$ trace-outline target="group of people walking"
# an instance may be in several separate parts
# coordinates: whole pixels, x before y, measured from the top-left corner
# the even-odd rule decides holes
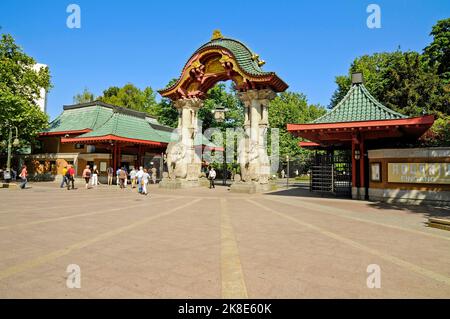
[[[138,188],[138,192],[144,195],[148,195],[148,184],[152,183],[156,184],[157,180],[157,171],[154,167],[149,170],[145,169],[142,166],[137,170],[133,168],[128,174],[126,167],[120,167],[115,173],[112,167],[108,167],[107,172],[108,177],[107,181],[108,185],[113,185],[114,177],[114,172],[116,176],[116,185],[122,189],[127,188],[128,182],[129,180],[131,184],[131,189]],[[88,189],[95,187],[99,184],[98,178],[100,173],[96,165],[91,168],[88,164],[82,172],[82,177],[85,181],[85,188]],[[71,164],[63,168],[63,178],[60,187],[63,188],[66,184],[69,191],[71,185],[74,190],[75,169]]]
[[[92,187],[95,187],[99,185],[98,180],[99,171],[98,170],[96,165],[94,165],[92,170],[91,170],[89,165],[88,164],[84,170],[83,169],[82,176],[85,180],[85,188],[88,189]]]
[[[0,169],[0,179],[5,180],[8,184],[12,181],[16,181],[20,178],[20,182],[19,186],[21,189],[25,189],[28,181],[27,178],[28,176],[27,167],[26,165],[22,165],[20,169],[20,173],[21,174],[17,175],[17,171],[12,168],[6,169],[8,168]]]
[[[138,192],[144,195],[148,195],[148,184],[152,183],[156,185],[157,179],[157,171],[154,167],[149,170],[144,169],[141,165],[137,171],[134,167],[128,174],[126,167],[119,168],[116,172],[116,183],[121,189],[125,189],[128,184],[128,179],[130,179],[131,185],[131,189],[138,188]],[[88,189],[99,185],[98,177],[100,173],[96,165],[94,165],[91,171],[90,165],[86,165],[86,166],[82,173],[82,176],[85,181],[85,188]],[[62,180],[60,186],[62,188],[67,187],[67,190],[74,189],[75,171],[74,167],[71,165],[66,165],[62,171]],[[26,187],[28,174],[26,165],[23,165],[21,172],[19,176],[22,180],[22,182],[20,186],[22,189]],[[207,175],[210,182],[210,188],[215,188],[214,182],[216,177],[216,173],[213,167],[209,167],[208,170]],[[108,185],[112,185],[113,183],[114,172],[112,167],[107,168],[108,180]]]
[[[133,168],[128,175],[128,173],[125,167],[119,168],[116,172],[117,179],[116,183],[121,189],[125,189],[128,184],[128,179],[130,179],[131,185],[131,189],[138,188],[138,192],[144,195],[148,195],[148,185],[152,182],[156,185],[157,177],[157,171],[154,167],[150,170],[144,169],[141,165],[138,170]],[[111,167],[108,171],[108,185],[112,185],[113,177],[113,171]]]
[[[64,167],[62,173],[62,181],[60,187],[63,188],[65,184],[67,185],[67,189],[70,190],[70,185],[72,185],[72,189],[74,189],[75,170],[73,166],[72,165],[68,165]]]

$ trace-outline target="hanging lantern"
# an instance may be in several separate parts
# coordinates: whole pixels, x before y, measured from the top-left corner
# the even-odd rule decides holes
[[[212,112],[214,115],[214,119],[218,122],[224,122],[225,120],[225,112],[229,111],[222,105],[220,104],[216,106],[216,107]]]

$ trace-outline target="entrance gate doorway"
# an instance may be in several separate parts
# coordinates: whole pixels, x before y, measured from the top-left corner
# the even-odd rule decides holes
[[[352,191],[351,160],[351,152],[341,152],[338,154],[329,153],[325,154],[315,154],[311,167],[310,187],[310,191],[325,194],[331,194],[336,196],[347,197],[351,198]]]

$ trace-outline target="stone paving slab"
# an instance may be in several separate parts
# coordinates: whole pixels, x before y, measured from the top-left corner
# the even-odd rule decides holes
[[[450,232],[427,227],[426,222],[430,216],[449,216],[449,209],[445,207],[387,205],[378,203],[312,196],[292,196],[291,190],[252,195],[231,193],[227,187],[165,190],[150,184],[150,196],[143,196],[129,188],[124,190],[103,185],[95,189],[87,190],[82,186],[75,190],[60,189],[58,183],[30,183],[30,188],[23,190],[0,189],[0,298],[298,298],[450,298]],[[75,263],[81,268],[81,288],[69,289],[66,285],[67,276],[66,267]],[[381,288],[369,289],[366,284],[369,264],[378,264],[381,269]]]

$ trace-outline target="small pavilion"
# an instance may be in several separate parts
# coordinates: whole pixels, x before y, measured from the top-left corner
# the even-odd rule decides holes
[[[373,97],[364,85],[361,73],[354,73],[352,77],[352,86],[343,99],[329,112],[311,123],[303,124],[287,124],[287,130],[297,137],[301,137],[307,140],[299,143],[301,147],[313,149],[324,149],[332,152],[337,149],[346,150],[351,150],[351,192],[354,198],[367,198],[368,176],[368,160],[367,153],[369,149],[384,147],[393,143],[413,141],[422,136],[434,123],[434,115],[428,115],[417,117],[408,117],[392,110],[382,104]]]

